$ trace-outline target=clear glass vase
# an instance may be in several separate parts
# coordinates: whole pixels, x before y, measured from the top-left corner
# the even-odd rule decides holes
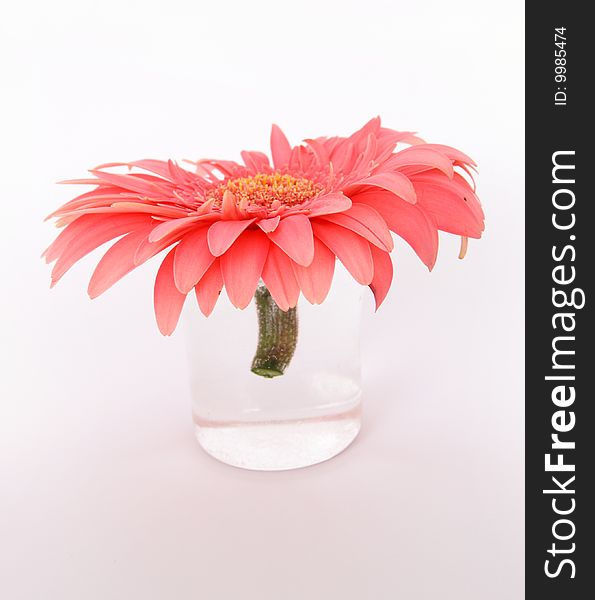
[[[250,305],[243,312],[233,307],[223,293],[211,315],[205,319],[195,306],[185,312],[195,429],[198,442],[207,453],[227,464],[255,470],[282,470],[308,466],[331,458],[346,448],[358,434],[361,421],[360,333],[363,289],[338,265],[329,295],[321,305],[311,305],[302,296],[295,310],[282,313],[261,282]]]

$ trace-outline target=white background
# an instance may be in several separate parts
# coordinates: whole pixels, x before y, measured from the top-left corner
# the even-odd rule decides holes
[[[369,599],[380,600],[519,600],[523,594],[523,138],[523,4],[518,2],[364,1],[94,2],[57,0],[6,6],[0,26],[2,184],[0,442],[0,596],[9,600],[221,599],[276,600]],[[38,257],[56,233],[42,218],[73,193],[53,182],[80,175],[101,162],[145,158],[238,157],[242,148],[267,150],[270,122],[278,122],[293,142],[312,135],[348,134],[379,113],[390,128],[416,130],[429,141],[452,144],[473,156],[480,165],[479,190],[488,218],[484,240],[472,241],[466,261],[457,261],[458,240],[442,237],[438,264],[431,275],[402,242],[395,250],[396,280],[384,308],[367,320],[365,426],[356,444],[331,462],[292,473],[255,473],[227,467],[206,456],[193,440],[183,334],[162,339],[154,323],[151,292],[156,263],[145,265],[93,303],[84,293],[97,253],[76,266],[51,293],[48,269]]]

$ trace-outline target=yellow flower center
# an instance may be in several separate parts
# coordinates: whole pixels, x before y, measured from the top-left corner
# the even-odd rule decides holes
[[[256,206],[268,209],[274,209],[282,205],[291,206],[301,204],[314,197],[323,190],[323,186],[309,179],[278,173],[258,174],[251,176],[234,178],[220,184],[207,193],[207,200],[213,199],[216,206],[221,204],[225,192],[231,192],[235,197],[237,205],[243,208],[251,206]]]

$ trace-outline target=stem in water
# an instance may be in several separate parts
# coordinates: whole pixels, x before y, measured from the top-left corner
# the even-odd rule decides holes
[[[275,302],[267,288],[263,285],[259,285],[255,293],[255,301],[259,328],[257,349],[250,370],[257,375],[268,378],[272,378],[282,375],[292,359],[297,345],[298,327],[297,308],[291,308],[287,311],[282,311]]]

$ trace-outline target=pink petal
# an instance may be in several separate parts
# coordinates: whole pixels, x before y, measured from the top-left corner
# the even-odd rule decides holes
[[[287,167],[291,154],[291,146],[283,132],[276,124],[272,126],[270,141],[272,158],[273,158],[273,163],[276,169],[282,169]]]
[[[195,293],[201,312],[207,317],[211,314],[218,299],[223,286],[223,280],[220,267],[220,259],[216,258],[215,260],[207,270],[195,287]]]
[[[253,223],[255,219],[232,221],[228,220],[215,222],[209,229],[208,234],[208,243],[211,253],[215,256],[221,256],[230,248],[243,231]]]
[[[382,163],[391,155],[399,141],[401,141],[404,136],[404,132],[398,132],[393,130],[389,130],[381,128],[377,141],[376,150],[376,154],[373,161],[378,164]]]
[[[203,216],[209,214],[213,220],[218,220],[218,215],[213,209],[214,202],[216,201],[212,198],[204,202],[196,208],[195,213],[199,216]],[[209,221],[206,218],[205,221]]]
[[[133,161],[129,163],[121,163],[121,165],[134,166],[154,173],[164,178],[169,179],[171,178],[171,173],[169,168],[168,161],[149,159],[141,159],[143,160]],[[111,164],[101,165],[97,167],[97,169],[106,168],[113,166],[118,166],[118,163],[113,163]]]
[[[280,220],[280,216],[277,216],[270,218],[258,220],[257,224],[260,228],[260,229],[266,233],[270,233],[274,231],[278,227]]]
[[[120,215],[83,215],[77,218],[65,227],[54,241],[46,250],[43,255],[47,263],[54,261],[72,244],[80,241],[81,236],[85,236],[89,233],[100,236],[104,239],[99,245],[147,223],[151,223],[152,219],[146,215],[128,214]]]
[[[364,185],[370,185],[384,189],[389,191],[412,204],[416,204],[416,191],[409,178],[402,174],[395,172],[378,173],[357,181],[352,184],[353,186]]]
[[[139,245],[150,233],[152,226],[150,226],[130,233],[125,236],[112,245],[99,262],[95,269],[88,286],[88,294],[92,300],[107,290],[124,276],[138,266],[134,261],[134,256]]]
[[[174,182],[184,184],[192,184],[202,179],[195,174],[181,167],[172,160],[168,160],[167,162],[169,173],[168,179],[172,180]]]
[[[95,178],[78,178],[76,179],[71,179],[58,181],[57,183],[63,185],[96,185],[100,186],[101,185],[105,185],[99,179]],[[120,189],[121,189],[121,186],[115,186]]]
[[[144,212],[150,214],[155,217],[163,217],[171,219],[180,219],[188,216],[188,210],[174,206],[163,206],[141,200],[126,200],[112,203],[109,208],[113,211],[130,212]]]
[[[362,145],[363,140],[367,140],[369,135],[372,134],[376,135],[379,133],[381,126],[381,120],[379,116],[370,119],[362,128],[352,134],[349,139],[354,143]]]
[[[186,295],[181,293],[174,284],[173,270],[174,256],[177,249],[174,247],[166,256],[159,269],[156,277],[154,289],[154,305],[156,318],[160,332],[166,336],[171,335],[176,328]]]
[[[331,161],[337,172],[349,172],[356,158],[355,149],[353,143],[348,139],[340,141],[334,148],[331,155]]]
[[[409,134],[403,137],[401,141],[402,141],[411,145],[419,145],[424,144],[426,143],[424,139],[412,133],[409,133]]]
[[[330,161],[329,154],[325,146],[318,141],[314,139],[305,139],[305,141],[311,149],[313,153],[316,158],[316,161],[320,167],[325,168],[327,167]]]
[[[343,212],[347,210],[351,207],[352,203],[349,197],[340,192],[333,192],[314,199],[308,206],[308,214],[312,217]]]
[[[269,239],[282,249],[288,256],[300,265],[307,266],[312,262],[314,254],[314,246],[312,230],[309,218],[302,214],[297,214],[282,218],[276,230],[268,234]]]
[[[342,213],[321,217],[326,221],[333,222],[352,231],[365,238],[370,242],[381,249],[389,252],[393,250],[394,244],[387,223],[379,213],[372,207],[368,205],[359,203],[354,203],[350,209]]]
[[[181,293],[186,294],[196,285],[215,259],[215,257],[210,253],[207,240],[208,227],[202,227],[185,234],[177,246],[174,262],[174,279],[176,286]]]
[[[251,151],[242,151],[241,154],[243,160],[246,166],[247,167],[256,173],[266,172],[270,171],[270,166],[268,158],[265,154],[261,152]]]
[[[128,175],[111,173],[95,170],[89,171],[102,181],[113,185],[151,197],[160,197],[166,195],[171,188],[165,187],[166,181],[161,180],[164,185],[160,185],[154,182],[148,182],[142,178],[132,174]]]
[[[64,216],[77,216],[81,214],[120,214],[118,213],[139,214],[143,213],[156,217],[161,217],[173,220],[178,220],[187,216],[188,211],[180,208],[168,206],[159,206],[150,202],[140,201],[122,201],[115,202],[111,201],[108,205],[100,206],[84,206],[78,209],[70,211],[56,211],[55,215]]]
[[[296,306],[299,297],[300,289],[292,268],[292,262],[286,254],[279,248],[271,243],[265,265],[262,272],[262,278],[265,284],[278,306],[284,311]]]
[[[476,166],[476,163],[468,156],[462,152],[452,147],[446,145],[438,144],[425,144],[424,147],[435,150],[444,154],[450,159],[472,166]]]
[[[116,188],[112,186],[103,186],[99,185],[93,190],[79,195],[64,204],[59,208],[44,219],[47,220],[66,213],[83,208],[99,206],[107,206],[116,201],[124,199],[135,199],[136,195],[132,193],[128,194],[124,193],[120,188]]]
[[[245,168],[241,165],[233,161],[204,159],[196,162],[197,170],[206,171],[212,175],[214,170],[218,170],[222,174],[226,176],[232,177],[239,171],[243,171]],[[216,176],[215,179],[219,179]]]
[[[367,175],[376,153],[376,138],[373,134],[369,134],[366,140],[366,144],[362,152],[359,156],[353,168],[354,172],[361,173],[358,177]]]
[[[438,229],[461,236],[479,238],[484,228],[483,221],[483,212],[473,191],[468,184],[459,182],[456,177],[451,181],[443,175],[436,176],[428,173],[413,176],[412,180],[417,191],[419,206],[433,219]]]
[[[163,250],[176,242],[188,231],[194,227],[190,225],[182,231],[175,231],[156,242],[151,242],[149,236],[140,243],[135,253],[134,261],[137,266],[145,262]]]
[[[386,297],[391,286],[393,275],[393,266],[390,254],[373,246],[372,245],[371,250],[374,263],[374,275],[370,287],[375,297],[376,311],[378,309]]]
[[[355,279],[363,285],[369,285],[372,281],[374,272],[372,256],[369,243],[359,235],[347,229],[331,223],[319,221],[312,221],[314,235],[322,241],[339,259]]]
[[[221,271],[228,296],[233,305],[241,309],[245,308],[250,302],[253,297],[266,260],[270,244],[266,235],[258,230],[249,230],[244,232],[221,258]]]
[[[156,242],[161,240],[173,233],[184,229],[190,225],[197,223],[201,220],[199,216],[190,216],[192,217],[177,218],[166,221],[156,226],[149,237],[149,242]]]
[[[457,193],[462,198],[472,211],[478,221],[481,223],[483,232],[483,223],[485,216],[480,202],[473,187],[475,183],[473,179],[470,184],[460,173],[455,172],[452,180],[447,185]]]
[[[424,210],[419,202],[414,206],[388,192],[379,190],[374,190],[355,195],[354,202],[367,204],[375,209],[384,218],[390,229],[404,239],[413,249],[428,268],[432,269],[436,260],[438,249],[438,237],[436,225],[431,218]]]
[[[236,198],[234,194],[230,191],[226,190],[223,195],[221,207],[221,215],[222,219],[227,220],[238,220],[242,218],[242,215],[238,209]]]
[[[105,243],[128,232],[133,231],[150,221],[150,219],[142,221],[140,220],[131,220],[129,215],[128,218],[121,220],[114,220],[105,218],[95,221],[92,227],[87,227],[74,239],[70,240],[61,253],[52,270],[52,286],[79,260],[89,253]],[[50,256],[54,253],[50,251]]]
[[[309,172],[314,166],[316,160],[310,149],[300,145],[293,148],[291,152],[288,168],[291,171],[298,171],[304,173]]]
[[[297,281],[302,292],[308,301],[313,304],[319,304],[324,301],[330,289],[334,272],[336,258],[334,253],[318,239],[314,237],[314,258],[312,262],[308,267],[304,267],[296,263],[292,263],[293,268]]]
[[[379,167],[379,171],[398,169],[406,175],[416,172],[418,170],[437,169],[452,179],[454,172],[451,160],[444,154],[424,145],[418,145],[403,150],[390,157],[384,164]]]

